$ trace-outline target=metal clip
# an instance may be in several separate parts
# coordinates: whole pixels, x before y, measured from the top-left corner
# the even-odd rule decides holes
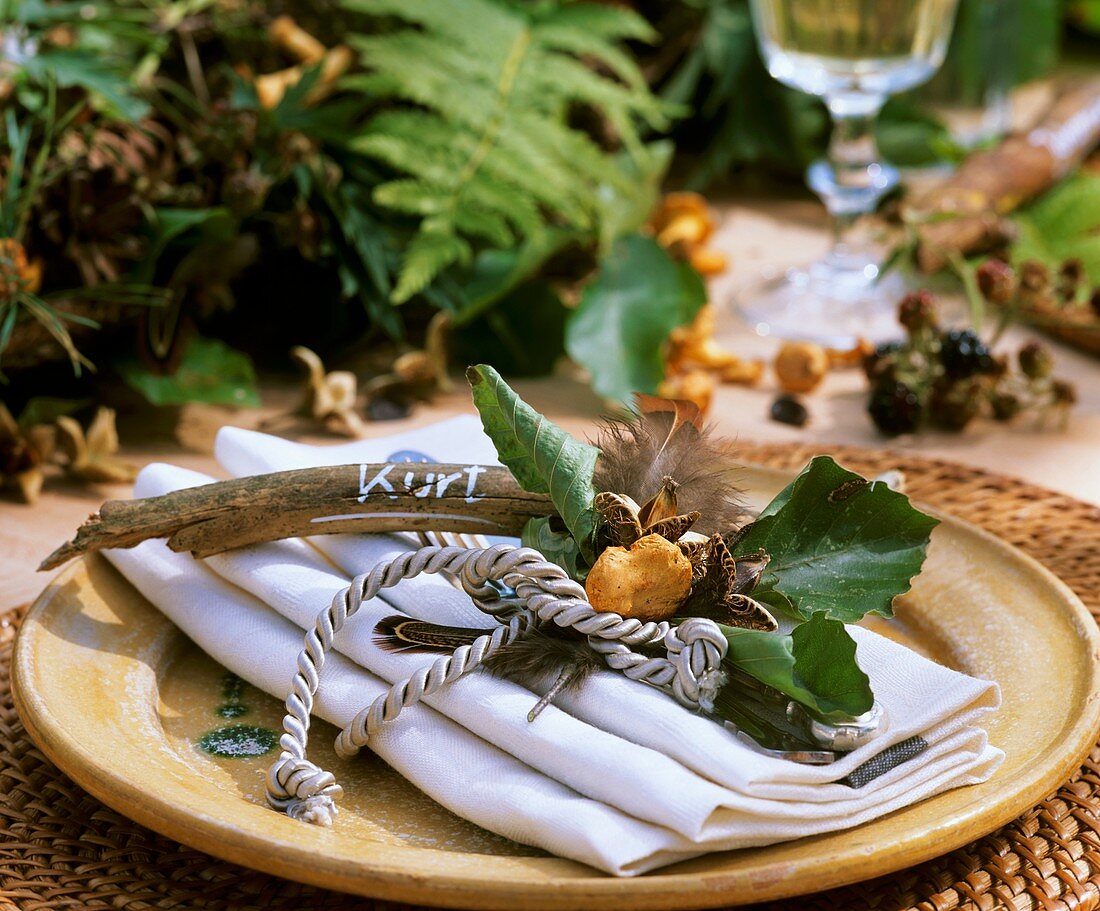
[[[868,712],[844,721],[833,723],[826,723],[812,717],[798,703],[790,702],[787,708],[788,719],[802,726],[816,743],[823,748],[837,752],[850,752],[867,743],[887,729],[887,718],[881,705],[876,702]]]

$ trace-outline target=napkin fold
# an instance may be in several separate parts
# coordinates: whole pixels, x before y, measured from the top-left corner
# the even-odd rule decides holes
[[[710,719],[689,713],[667,695],[610,671],[594,674],[579,691],[561,695],[533,724],[525,716],[539,694],[481,671],[468,675],[409,709],[372,739],[369,747],[439,802],[485,828],[619,875],[632,875],[706,851],[759,845],[853,826],[948,789],[988,779],[1003,759],[977,722],[1000,702],[996,685],[959,674],[867,630],[854,629],[859,660],[890,720],[889,731],[830,766],[805,766],[760,754]],[[280,700],[288,692],[303,632],[352,577],[418,544],[408,535],[333,535],[259,545],[196,561],[155,541],[107,556],[142,592],[217,660]],[[317,713],[342,726],[386,688],[437,657],[386,652],[371,642],[375,622],[396,612],[434,622],[483,627],[492,624],[462,592],[441,577],[423,576],[384,590],[347,623],[334,642],[335,653],[322,674]],[[240,475],[328,464],[412,460],[496,464],[495,452],[476,419],[463,417],[388,438],[324,447],[307,446],[236,428],[222,429],[216,444],[217,459],[231,474]],[[194,472],[158,464],[141,472],[134,494],[145,497],[212,480]],[[925,744],[918,757],[891,765],[882,755],[907,755],[913,743]]]

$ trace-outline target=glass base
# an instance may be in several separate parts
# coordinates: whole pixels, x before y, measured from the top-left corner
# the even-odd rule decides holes
[[[804,269],[793,269],[743,294],[735,303],[743,319],[760,335],[816,342],[831,347],[852,347],[860,337],[876,343],[896,338],[903,332],[897,321],[897,305],[908,289],[901,275],[889,274],[880,278],[877,265],[868,264],[861,268],[840,268],[824,260]]]

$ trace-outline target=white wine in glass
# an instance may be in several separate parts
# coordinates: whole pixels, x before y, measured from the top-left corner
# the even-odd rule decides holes
[[[769,283],[741,305],[742,314],[761,332],[844,345],[858,336],[875,336],[889,322],[898,291],[876,282],[880,273],[875,257],[861,237],[860,219],[873,212],[881,197],[897,184],[897,171],[879,158],[874,136],[874,120],[889,95],[915,87],[929,79],[943,62],[958,0],[750,0],[757,39],[770,74],[786,85],[823,98],[833,120],[833,132],[826,159],[810,165],[808,184],[822,198],[833,220],[834,244],[826,259]]]

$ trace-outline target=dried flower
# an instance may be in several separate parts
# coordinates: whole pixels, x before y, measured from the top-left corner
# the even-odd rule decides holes
[[[703,246],[714,232],[714,223],[704,198],[698,194],[689,192],[667,193],[649,220],[649,227],[660,245],[674,254],[690,262],[697,271],[704,275],[716,275],[726,270],[728,263],[724,254]]]
[[[18,292],[37,293],[41,285],[42,275],[42,264],[40,260],[30,261],[22,243],[13,238],[0,238],[0,298],[6,298]]]
[[[761,379],[764,369],[763,361],[756,360],[745,360],[719,346],[713,337],[715,332],[715,315],[713,306],[707,305],[700,309],[691,323],[674,329],[670,336],[666,360],[666,373],[670,382],[680,374],[685,375],[700,371],[713,373],[720,381],[748,385],[754,384]],[[713,382],[708,384],[699,378],[688,382],[688,386],[697,394],[704,396],[704,386],[709,385],[713,391]],[[659,393],[676,398],[691,398],[685,394]],[[680,387],[670,384],[669,389]],[[709,401],[709,392],[704,397]]]
[[[980,265],[976,272],[976,278],[980,293],[985,300],[997,304],[1007,304],[1015,296],[1017,288],[1017,281],[1015,272],[1009,264],[999,259],[989,259]]]
[[[773,365],[780,387],[786,392],[795,393],[809,393],[819,386],[829,369],[829,359],[823,347],[810,342],[786,342],[780,348],[774,360]]]
[[[846,349],[834,348],[826,348],[825,350],[829,363],[830,369],[842,369],[862,366],[865,362],[876,350],[876,346],[866,338],[859,337],[851,347]]]
[[[702,412],[706,412],[710,406],[716,384],[716,380],[713,375],[704,370],[697,369],[668,377],[660,383],[656,394],[662,397],[689,401],[696,405]]]
[[[73,417],[63,415],[57,418],[58,438],[59,447],[67,460],[66,471],[70,476],[87,481],[113,483],[128,483],[133,481],[137,473],[137,467],[117,457],[120,445],[116,427],[116,416],[114,410],[100,406],[86,432]]]
[[[34,503],[39,496],[44,480],[43,467],[52,453],[54,442],[52,430],[44,425],[36,425],[29,428],[21,427],[4,404],[0,402],[0,486],[12,489],[24,503]]]
[[[357,394],[357,377],[349,371],[326,371],[320,357],[313,351],[302,346],[297,346],[291,350],[291,355],[308,369],[307,391],[304,409],[313,419],[322,423],[330,431],[353,437],[363,436],[366,429],[365,423],[356,410]]]

